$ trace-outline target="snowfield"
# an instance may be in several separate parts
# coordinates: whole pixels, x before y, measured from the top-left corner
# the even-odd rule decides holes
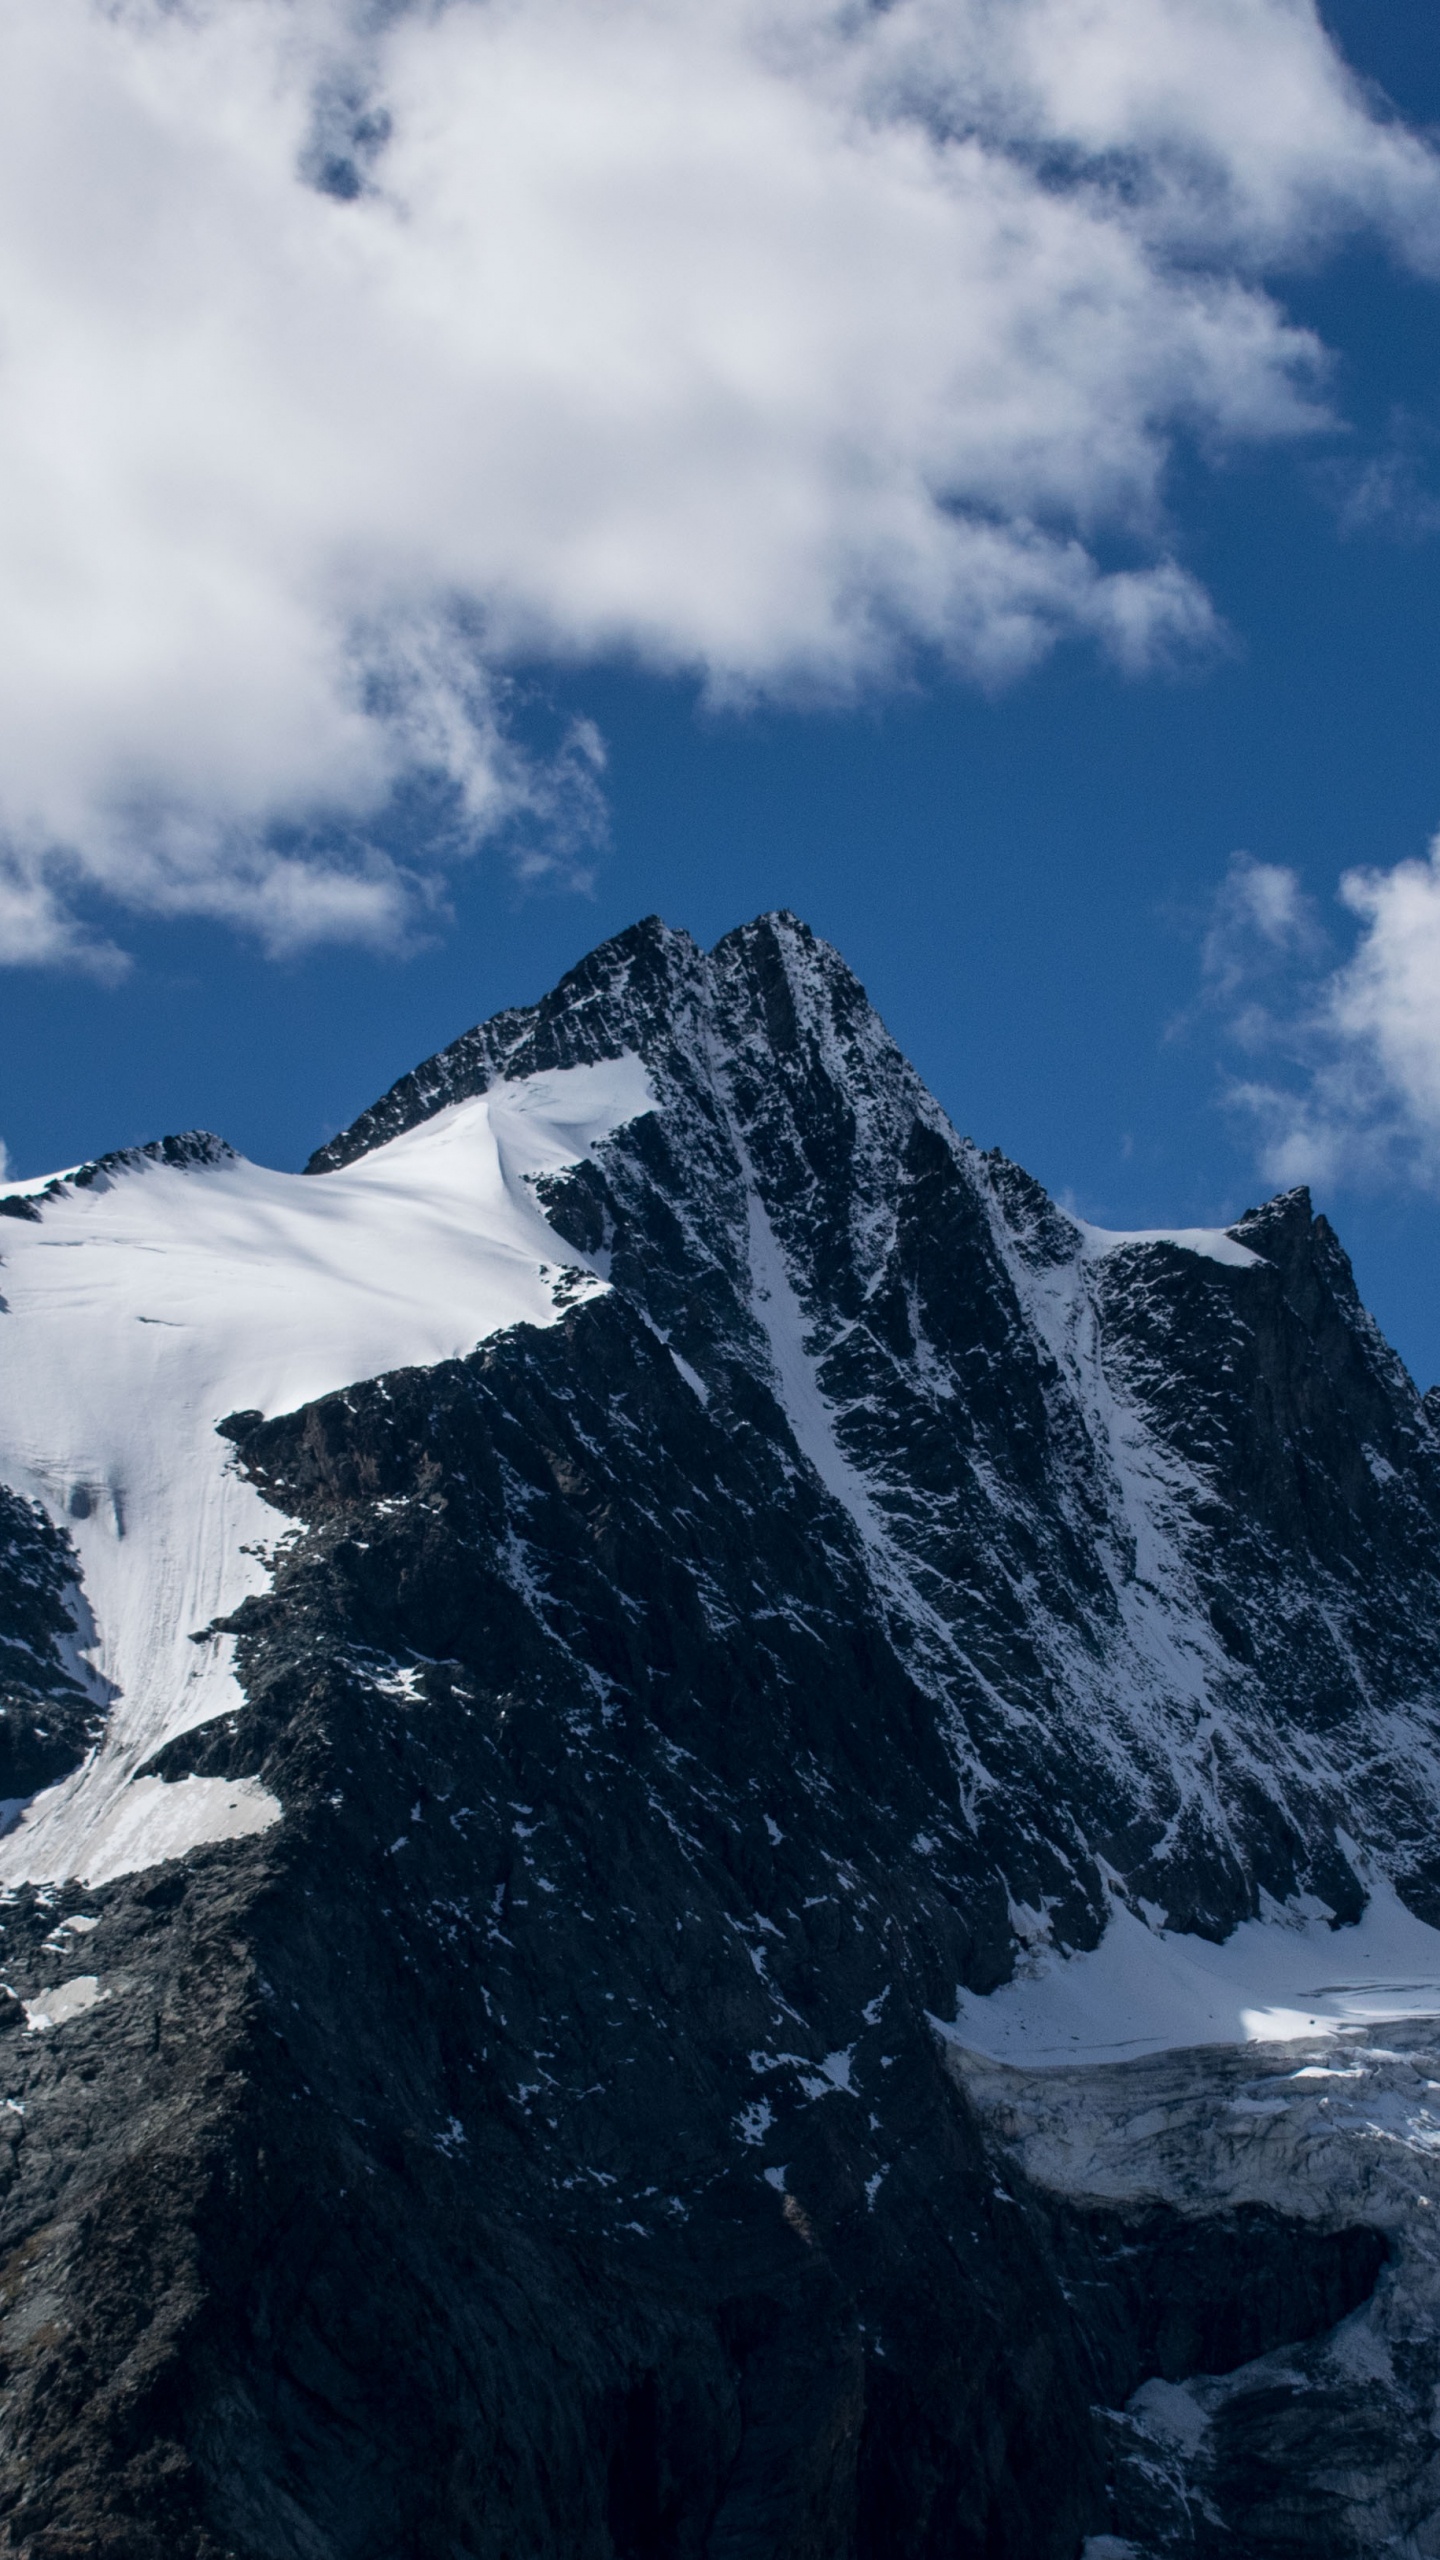
[[[1369,1898],[1359,1923],[1335,1929],[1322,1909],[1270,1906],[1265,1918],[1242,1923],[1219,1945],[1195,1935],[1149,1926],[1117,1900],[1100,1944],[1091,1952],[1066,1955],[1047,1948],[1023,1962],[1009,1983],[985,1997],[961,1991],[955,2022],[936,2023],[947,2042],[961,2050],[1030,2070],[1104,2064],[1197,2047],[1337,2037],[1379,2023],[1440,2018],[1440,1933],[1407,1910],[1386,1878],[1353,1850]]]
[[[168,1740],[240,1705],[228,1636],[195,1637],[264,1585],[278,1517],[236,1472],[216,1424],[237,1409],[276,1414],[394,1368],[441,1363],[514,1323],[552,1324],[562,1260],[573,1274],[584,1258],[558,1243],[534,1199],[533,1177],[571,1164],[655,1103],[641,1061],[635,1055],[494,1085],[342,1169],[310,1177],[270,1171],[231,1154],[179,1167],[136,1153],[79,1186],[67,1176],[14,1185],[42,1214],[0,1222],[0,1478],[67,1528],[80,1557],[76,1667],[110,1715],[104,1741],[77,1772],[22,1806],[0,1848],[0,1880],[106,1880],[218,1839],[265,1829],[282,1809],[258,1783],[136,1775]]]

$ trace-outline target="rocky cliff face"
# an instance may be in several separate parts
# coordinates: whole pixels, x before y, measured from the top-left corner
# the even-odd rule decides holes
[[[74,1657],[77,1637],[90,1632],[79,1596],[73,1550],[63,1528],[50,1521],[43,1509],[0,1485],[0,1798],[11,1819],[24,1801],[78,1763],[101,1727],[95,1699]]]
[[[1117,1239],[1077,1225],[1016,1168],[957,1139],[835,955],[782,915],[702,951],[654,921],[601,948],[539,1006],[498,1017],[407,1078],[309,1168],[326,1183],[503,1092],[561,1105],[573,1070],[638,1060],[649,1106],[510,1183],[548,1222],[548,1316],[286,1410],[229,1412],[216,1448],[274,1523],[263,1576],[226,1620],[240,1685],[126,1773],[151,1803],[259,1786],[282,1818],[84,1883],[11,1853],[0,2130],[0,2530],[14,2553],[446,2560],[870,2560],[1188,2550],[1351,2553],[1440,2529],[1426,2413],[1440,2372],[1422,2336],[1395,2365],[1393,2303],[1424,2330],[1425,2208],[1277,2142],[1291,2096],[1254,2092],[1233,2055],[1127,2062],[1084,2072],[1089,2146],[1044,2139],[1047,2077],[968,2057],[954,2022],[1103,1962],[1106,1948],[1233,1950],[1259,1925],[1356,1944],[1382,1884],[1417,1935],[1439,1914],[1440,1440],[1303,1193],[1276,1200],[1224,1233]],[[3,1670],[21,1660],[16,1798],[69,1767],[26,1760],[41,1691],[73,1719],[98,1712],[58,1620],[83,1608],[59,1526],[8,1495]],[[1273,2375],[1318,2373],[1343,2341],[1332,2390],[1369,2447],[1363,2492],[1327,2474],[1333,2437],[1280,2411]],[[1197,2161],[1250,2109],[1268,2133],[1247,2172],[1184,2177],[1164,2148],[1170,2109]],[[1419,2073],[1393,2141],[1410,2162],[1439,2142]],[[222,1179],[222,1155],[179,1151],[176,1179]],[[69,1212],[64,1187],[29,1194],[37,1231]],[[1367,2161],[1364,2111],[1337,2141]]]
[[[951,1883],[962,1901],[998,1972],[1009,1972],[1008,1904],[1048,1914],[1069,1945],[1099,1935],[1109,1880],[1183,1927],[1221,1934],[1271,1895],[1310,1890],[1352,1915],[1358,1886],[1334,1842],[1335,1821],[1407,1851],[1421,1892],[1434,1823],[1440,1447],[1408,1380],[1359,1304],[1343,1251],[1301,1191],[1272,1202],[1222,1238],[1097,1239],[1060,1212],[1016,1167],[958,1141],[837,958],[787,917],[732,935],[710,956],[656,924],[600,951],[535,1012],[501,1017],[419,1071],[314,1161],[320,1171],[490,1082],[638,1048],[654,1078],[659,1108],[544,1193],[552,1225],[591,1257],[697,1378],[715,1428],[758,1429],[799,1453],[830,1497],[824,1535],[863,1575],[889,1649],[933,1706],[966,1798]],[[1373,1709],[1379,1695],[1416,1719],[1404,1771],[1375,1768]]]

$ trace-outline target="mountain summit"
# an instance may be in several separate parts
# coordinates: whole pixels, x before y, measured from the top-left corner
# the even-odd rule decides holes
[[[781,913],[700,948],[653,918],[599,948],[538,1005],[501,1014],[418,1068],[294,1176],[264,1172],[203,1133],[98,1161],[0,1198],[0,1724],[8,2077],[0,2117],[0,2549],[142,2560],[950,2560],[1440,2549],[1427,2160],[1440,2145],[1440,1757],[1440,1434],[1302,1191],[1219,1229],[1114,1235],[1070,1217],[1016,1166],[957,1137],[835,953]]]

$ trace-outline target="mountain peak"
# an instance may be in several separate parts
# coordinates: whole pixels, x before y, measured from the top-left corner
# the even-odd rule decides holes
[[[357,2560],[384,2551],[877,2560],[897,2548],[1069,2560],[1078,2552],[1271,2551],[1302,2515],[1318,2560],[1416,2538],[1440,2376],[1428,2204],[1440,2055],[1406,2061],[1418,1998],[1440,2007],[1440,1442],[1306,1194],[1289,1192],[1224,1229],[1110,1235],[1065,1214],[1026,1173],[958,1136],[837,954],[783,910],[699,947],[654,917],[599,946],[544,999],[477,1026],[406,1077],[296,1177],[181,1140],[68,1177],[6,1230],[0,1373],[0,1868],[10,2106],[0,2111],[1,2514],[18,2549]],[[1278,2540],[1250,2532],[1256,2470],[1277,2486]],[[1257,2098],[1256,2033],[1313,2039],[1272,2066]]]
[[[789,910],[775,910],[727,933],[707,956],[687,933],[652,914],[604,942],[583,958],[538,1003],[509,1009],[468,1031],[396,1082],[381,1099],[312,1155],[304,1171],[319,1175],[346,1164],[456,1101],[484,1092],[500,1076],[512,1077],[618,1056],[628,1049],[646,1057],[676,1036],[699,985],[712,969],[752,975],[779,1000],[780,989],[814,977],[844,988],[852,1005],[866,1000],[845,963]]]

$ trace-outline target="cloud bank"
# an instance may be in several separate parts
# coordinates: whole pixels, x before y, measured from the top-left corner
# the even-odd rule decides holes
[[[1438,162],[1348,75],[1307,0],[903,0],[883,9],[790,0],[448,0],[371,10],[333,0],[18,0],[0,30],[0,959],[114,961],[83,920],[92,901],[241,922],[279,951],[322,937],[395,942],[438,892],[386,850],[385,811],[419,780],[445,811],[435,860],[519,828],[530,867],[575,865],[603,828],[599,738],[583,723],[547,755],[524,746],[509,671],[611,656],[700,680],[713,700],[844,698],[931,655],[984,684],[1014,677],[1064,637],[1086,638],[1135,671],[1212,635],[1209,600],[1171,553],[1161,488],[1178,434],[1216,446],[1304,434],[1324,419],[1323,355],[1262,282],[1366,226],[1424,272],[1440,272]]]

